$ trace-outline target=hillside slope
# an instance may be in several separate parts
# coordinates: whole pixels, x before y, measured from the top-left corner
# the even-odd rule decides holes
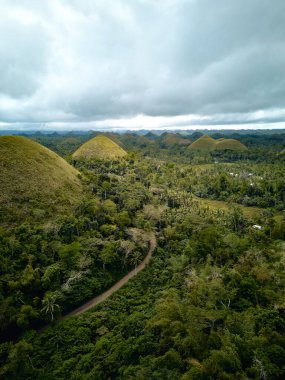
[[[199,138],[195,141],[189,146],[189,149],[194,150],[209,151],[214,150],[215,145],[216,141],[211,137],[207,135],[203,135],[203,136]]]
[[[90,159],[94,159],[109,160],[121,158],[126,156],[127,152],[117,144],[113,141],[107,137],[103,135],[99,135],[90,140],[85,143],[80,147],[73,153],[73,158],[82,158],[90,160]]]
[[[204,135],[192,143],[189,147],[190,150],[195,150],[207,152],[214,151],[230,150],[235,151],[243,151],[247,150],[246,146],[237,140],[233,139],[220,139],[216,140],[211,137],[207,135]]]
[[[175,144],[183,146],[184,145],[189,145],[191,144],[191,140],[183,138],[180,134],[176,133],[172,133],[166,132],[161,135],[161,141],[167,146],[175,145]]]
[[[8,214],[10,221],[17,222],[24,218],[31,216],[41,219],[45,218],[55,212],[68,208],[78,201],[81,191],[81,185],[78,176],[79,172],[70,165],[62,158],[52,151],[33,141],[23,137],[15,136],[0,136],[0,222],[7,219]]]
[[[220,139],[215,142],[215,145],[214,150],[227,150],[240,151],[244,151],[248,149],[242,143],[237,140],[233,139]]]

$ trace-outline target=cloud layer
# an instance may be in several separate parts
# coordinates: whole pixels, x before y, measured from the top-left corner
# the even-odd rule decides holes
[[[26,125],[30,123],[46,123],[57,126],[64,125],[80,126],[117,125],[123,127],[150,123],[154,127],[173,126],[210,125],[283,122],[285,118],[285,26],[284,22],[285,4],[284,0],[241,0],[237,1],[219,0],[93,0],[2,0],[0,4],[0,116],[0,122]]]

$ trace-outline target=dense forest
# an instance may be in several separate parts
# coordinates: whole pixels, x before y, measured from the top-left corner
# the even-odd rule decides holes
[[[230,150],[194,151],[189,147],[203,135],[199,132],[187,133],[104,134],[129,153],[121,159],[92,159],[77,158],[73,154],[81,145],[100,133],[32,134],[27,136],[58,154],[77,170],[83,191],[68,212],[59,212],[46,200],[28,202],[29,216],[26,220],[9,219],[4,207],[0,208],[0,319],[0,379],[89,379],[203,380],[220,379],[285,379],[285,152],[285,133],[241,133],[229,131],[210,134],[215,139],[236,139],[248,149],[241,151]],[[127,273],[138,266],[148,252],[151,232],[156,234],[157,246],[150,263],[123,287],[102,303],[80,315],[62,318],[69,312],[109,288]],[[11,207],[18,204],[15,197]]]

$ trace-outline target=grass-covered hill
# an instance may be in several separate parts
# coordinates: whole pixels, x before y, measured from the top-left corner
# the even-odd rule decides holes
[[[237,140],[233,139],[220,139],[215,142],[215,150],[228,150],[239,151],[243,151],[247,150],[246,146],[241,143]]]
[[[173,144],[184,145],[190,145],[191,141],[191,140],[185,138],[180,135],[181,134],[176,133],[172,133],[166,132],[167,133],[163,133],[160,138],[163,143],[168,146],[175,145]]]
[[[103,135],[99,135],[90,140],[85,143],[80,147],[73,153],[73,158],[81,158],[89,160],[95,159],[104,160],[109,160],[118,159],[126,156],[127,152],[117,144],[113,141],[107,137]]]
[[[193,150],[210,151],[214,149],[215,144],[216,140],[211,137],[207,135],[203,135],[195,141],[189,146],[189,149]]]
[[[31,140],[24,137],[14,136],[0,136],[0,222],[18,222],[31,216],[41,220],[53,215],[56,212],[64,211],[78,201],[81,191],[81,185],[78,176],[79,172],[70,165],[62,158],[47,148]]]
[[[124,145],[120,138],[120,135],[112,132],[105,132],[104,134],[100,133],[98,133],[93,137],[99,136],[97,137],[102,136],[104,136],[109,139],[111,140],[118,145],[122,147]]]
[[[147,148],[151,146],[154,146],[155,142],[155,141],[149,138],[145,135],[139,135],[135,133],[126,133],[120,135],[119,138],[121,142],[121,146],[122,144],[128,151],[132,151],[143,148]]]
[[[189,148],[190,150],[207,151],[219,151],[226,150],[239,151],[243,151],[247,150],[246,146],[241,143],[237,140],[233,139],[225,139],[223,138],[216,140],[211,137],[207,135],[203,135],[203,136],[199,138],[190,145]]]

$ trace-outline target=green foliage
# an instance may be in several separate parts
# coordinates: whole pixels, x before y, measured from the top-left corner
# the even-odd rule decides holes
[[[40,208],[35,204],[32,209],[37,221],[32,220],[8,230],[0,228],[0,256],[1,260],[0,307],[2,342],[0,346],[0,377],[11,379],[165,379],[281,379],[285,378],[284,255],[284,216],[282,212],[284,200],[284,165],[278,156],[274,164],[265,163],[259,151],[242,153],[214,151],[206,157],[209,162],[214,158],[238,162],[190,165],[191,154],[181,136],[166,134],[160,137],[150,134],[143,139],[131,134],[127,136],[109,136],[125,143],[128,149],[138,148],[153,157],[140,157],[136,154],[117,161],[104,160],[78,161],[75,166],[81,171],[84,191],[72,215],[55,214],[48,224],[40,223]],[[82,315],[58,321],[61,312],[65,313],[107,289],[126,273],[139,265],[148,247],[147,229],[156,231],[158,246],[149,265],[110,298]],[[59,136],[38,138],[55,146],[63,155],[86,137],[79,135],[77,139],[65,142]],[[250,146],[256,146],[254,136],[237,136]],[[51,324],[41,331],[34,331],[45,323]],[[252,161],[241,162],[242,155]],[[266,157],[272,157],[273,146]],[[197,139],[198,135],[193,134],[192,141]],[[196,155],[198,162],[202,156]],[[225,137],[216,135],[215,139]]]
[[[148,199],[147,195],[148,189],[143,185],[133,187],[132,196],[128,191],[128,184],[133,181],[133,167],[128,168],[129,162],[107,164],[106,162],[96,163],[100,169],[95,170],[107,179],[98,183],[98,177],[90,168],[84,178],[84,191],[73,215],[53,215],[53,220],[47,224],[36,223],[32,221],[24,224],[19,224],[13,229],[1,230],[0,237],[1,272],[1,291],[0,306],[2,323],[0,330],[6,339],[15,334],[16,336],[30,327],[36,327],[55,319],[62,313],[66,312],[72,307],[98,294],[109,287],[129,270],[139,264],[147,251],[147,246],[144,241],[129,233],[129,227],[134,227],[135,211],[128,211],[124,209],[124,201],[127,196],[130,201],[135,196],[139,211]],[[112,185],[107,175],[121,170],[125,171],[125,181],[123,185],[117,180],[112,178]],[[93,193],[96,185],[98,196]]]

